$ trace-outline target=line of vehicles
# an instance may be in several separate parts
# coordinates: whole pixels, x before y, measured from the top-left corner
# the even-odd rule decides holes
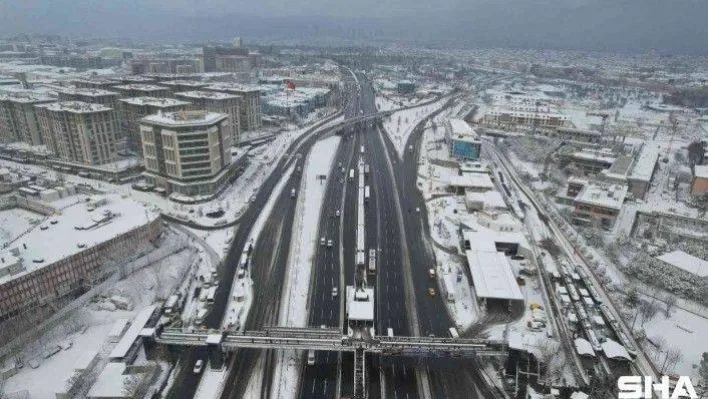
[[[568,310],[566,316],[569,321],[580,326],[592,348],[597,353],[603,353],[602,344],[608,339],[616,337],[632,357],[636,356],[636,349],[622,330],[607,306],[603,304],[603,300],[586,273],[582,268],[573,265],[562,259],[558,267],[561,271],[554,275],[556,294],[564,308]]]

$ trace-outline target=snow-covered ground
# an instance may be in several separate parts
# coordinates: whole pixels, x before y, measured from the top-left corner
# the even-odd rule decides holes
[[[708,319],[700,317],[679,308],[674,308],[669,318],[660,310],[659,314],[645,324],[644,329],[649,340],[657,344],[661,344],[659,348],[648,342],[643,346],[659,369],[665,364],[668,352],[679,351],[682,358],[674,364],[666,364],[667,372],[695,377],[698,375],[697,366],[700,362],[702,353],[708,352],[708,341],[706,337],[708,330]]]
[[[326,189],[327,182],[316,179],[320,175],[329,175],[334,157],[341,139],[339,136],[332,136],[316,143],[307,159],[303,172],[303,178],[298,199],[298,204],[293,237],[297,238],[292,241],[288,263],[288,277],[286,281],[285,296],[281,305],[279,326],[306,327],[308,314],[307,307],[309,287],[314,259],[316,254],[319,218]],[[295,397],[301,358],[296,351],[281,351],[278,355],[278,365],[274,374],[275,387],[273,394],[276,398]]]
[[[405,144],[415,125],[431,113],[442,107],[448,99],[441,99],[431,104],[395,112],[384,120],[384,126],[385,130],[389,135],[397,150],[400,157],[403,152]]]

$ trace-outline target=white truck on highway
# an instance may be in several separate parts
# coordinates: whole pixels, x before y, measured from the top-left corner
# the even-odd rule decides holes
[[[365,201],[368,202],[370,198],[370,186],[366,185],[368,186],[365,186],[364,197]]]

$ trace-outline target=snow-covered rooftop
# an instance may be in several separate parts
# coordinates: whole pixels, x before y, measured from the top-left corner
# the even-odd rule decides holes
[[[210,90],[232,92],[239,93],[243,92],[244,93],[248,92],[255,93],[259,93],[260,89],[256,86],[240,84],[236,83],[218,83],[207,86],[206,89]]]
[[[212,91],[198,90],[188,91],[175,93],[176,96],[184,98],[197,99],[214,99],[219,100],[238,99],[241,97],[234,94],[223,92]]]
[[[504,253],[495,251],[476,251],[469,250],[465,251],[475,290],[478,297],[483,298],[509,299],[522,300],[523,296],[516,281],[510,265]]]
[[[448,122],[452,131],[451,133],[457,135],[464,135],[468,136],[471,135],[475,135],[475,131],[472,128],[468,123],[461,119],[455,119],[453,118],[448,120]]]
[[[600,150],[595,150],[586,149],[573,153],[572,156],[573,158],[598,162],[603,162],[611,164],[615,162],[616,158],[611,152]]]
[[[372,288],[355,289],[351,286],[346,286],[347,313],[349,320],[364,321],[373,321],[375,304],[374,299],[374,292]]]
[[[146,105],[156,107],[170,107],[182,105],[186,106],[191,104],[189,102],[177,99],[169,98],[160,98],[145,96],[136,97],[120,99],[119,101],[129,104],[134,105]]]
[[[576,338],[574,342],[574,344],[579,355],[590,356],[595,357],[595,353],[590,342],[583,338]]]
[[[134,319],[131,325],[111,352],[109,356],[112,359],[123,359],[133,344],[139,336],[141,331],[145,326],[157,307],[156,305],[150,305],[140,310]]]
[[[118,96],[117,92],[107,90],[90,88],[78,88],[64,87],[62,88],[58,88],[57,91],[62,93],[92,97]]]
[[[90,103],[79,101],[66,101],[62,102],[57,102],[37,105],[51,111],[64,111],[76,114],[94,113],[99,112],[111,111],[112,108],[100,104]]]
[[[649,182],[651,179],[652,174],[659,156],[659,147],[652,143],[646,143],[642,148],[640,153],[636,159],[634,166],[630,175],[631,179],[640,181]]]
[[[33,91],[25,90],[19,91],[7,91],[0,95],[0,101],[8,101],[17,103],[30,104],[45,102],[55,101],[55,99],[48,95],[41,93]]]
[[[632,359],[624,346],[610,339],[608,339],[601,344],[603,350],[606,356],[611,359],[619,359],[632,360]]]
[[[696,165],[695,168],[695,177],[700,178],[707,178],[708,180],[708,165]]]
[[[483,203],[485,208],[506,209],[507,206],[502,196],[498,191],[494,190],[484,191],[486,192],[465,191],[465,198],[467,202],[479,202]]]
[[[131,83],[132,84],[120,85],[114,86],[115,89],[124,90],[142,91],[147,92],[156,91],[167,90],[167,87],[149,84]]]
[[[599,182],[595,183],[590,183],[585,186],[575,198],[575,202],[603,207],[617,210],[621,209],[623,203],[628,191],[627,186],[618,184],[610,184],[603,182]]]
[[[490,190],[494,188],[494,185],[489,175],[480,173],[464,173],[461,175],[454,175],[452,174],[448,176],[448,184],[455,187],[469,188],[482,189],[488,189]]]
[[[77,203],[69,204],[61,210],[61,214],[51,216],[49,220],[37,225],[6,249],[3,254],[15,249],[19,250],[18,256],[22,258],[26,270],[21,273],[10,275],[0,278],[0,283],[8,281],[85,250],[134,229],[155,219],[158,215],[149,211],[140,204],[131,200],[122,198],[117,194],[110,194],[103,196],[90,197],[94,199],[106,199],[106,205],[97,205],[101,202],[91,201],[98,206],[90,212],[85,199],[90,198],[82,195],[66,198],[70,200],[76,199]],[[43,231],[41,227],[47,227]]]
[[[212,125],[220,122],[229,117],[228,115],[220,113],[210,112],[200,110],[198,111],[181,111],[155,114],[144,117],[141,121],[145,123],[172,126],[187,126]]]
[[[657,259],[678,268],[701,277],[705,277],[708,276],[708,261],[698,258],[680,250],[676,250],[657,257]]]

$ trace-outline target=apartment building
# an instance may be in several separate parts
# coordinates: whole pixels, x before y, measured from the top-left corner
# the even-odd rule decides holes
[[[243,132],[259,129],[262,125],[261,110],[261,90],[257,87],[233,83],[219,83],[205,87],[204,90],[229,93],[237,95],[241,97],[239,122],[240,120],[240,131]]]
[[[230,178],[233,171],[231,164],[231,130],[228,126],[228,115],[201,110],[164,113],[146,116],[141,120],[140,125],[146,171],[144,173],[146,181],[169,194],[192,197],[210,197]]]
[[[58,88],[57,90],[59,97],[59,101],[78,101],[96,104],[100,104],[115,109],[118,107],[119,93],[102,89],[90,88]]]
[[[176,93],[197,90],[201,90],[206,87],[210,85],[210,83],[190,80],[176,79],[177,80],[161,81],[160,84],[162,86],[168,87],[173,95]]]
[[[528,129],[535,126],[538,130],[551,130],[555,131],[557,128],[570,126],[570,121],[567,115],[551,112],[544,112],[524,111],[513,109],[494,109],[485,114],[482,121],[484,125],[507,130],[520,129]]]
[[[115,80],[100,78],[93,78],[91,79],[80,79],[72,80],[71,82],[76,88],[83,89],[93,89],[108,90],[117,84]]]
[[[579,224],[606,229],[612,228],[620,211],[629,190],[626,185],[615,184],[603,182],[592,182],[585,185],[577,195],[573,201],[574,208],[573,215],[573,222]]]
[[[228,114],[228,124],[230,131],[232,142],[238,141],[240,137],[240,106],[242,99],[240,96],[228,93],[201,90],[203,91],[189,91],[176,93],[175,96],[178,98],[192,103],[191,108],[195,110],[204,110],[216,113]]]
[[[115,110],[104,105],[75,101],[67,101],[36,105],[36,110],[40,128],[46,140],[45,144],[57,157],[63,160],[84,165],[100,165],[117,161],[116,144],[119,128]]]
[[[125,98],[134,97],[155,97],[162,98],[170,96],[170,90],[166,87],[152,84],[132,83],[131,84],[119,85],[113,87],[113,89],[119,92],[121,96]]]
[[[190,102],[169,98],[143,97],[134,97],[119,100],[121,118],[120,125],[123,135],[128,139],[128,148],[137,153],[142,154],[142,146],[140,130],[140,120],[144,117],[152,114],[174,112],[188,109]]]
[[[15,91],[0,94],[0,142],[7,143],[21,141],[31,145],[43,145],[45,140],[40,131],[36,113],[34,106],[55,101],[53,98],[43,94],[34,93],[29,91]]]

